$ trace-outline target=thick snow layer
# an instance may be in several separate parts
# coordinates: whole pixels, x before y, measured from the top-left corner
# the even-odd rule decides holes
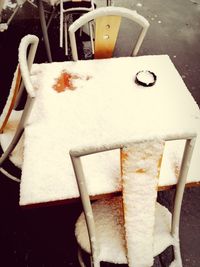
[[[121,197],[117,197],[110,199],[106,200],[96,201],[92,206],[94,217],[95,223],[96,237],[99,248],[99,260],[104,261],[111,262],[121,264],[127,264],[127,256],[125,236],[124,223],[122,200]],[[153,235],[153,256],[157,255],[166,249],[168,246],[173,244],[173,240],[170,234],[171,220],[171,213],[164,207],[158,203],[156,203],[155,210],[155,221]],[[82,213],[79,218],[76,224],[75,231],[76,236],[79,244],[85,251],[90,252],[90,247],[86,223],[84,214]],[[133,239],[135,233],[133,230],[132,235]],[[139,213],[144,212],[140,210]],[[150,266],[149,264],[144,266]]]
[[[136,136],[156,135],[161,136],[168,133],[175,133],[179,134],[192,131],[200,132],[200,115],[198,107],[168,56],[145,56],[134,58],[123,58],[104,60],[95,60],[33,65],[32,78],[36,92],[36,100],[25,133],[25,143],[20,200],[21,205],[75,197],[79,196],[69,155],[69,150],[77,146],[89,146],[93,144],[99,145],[115,141],[122,141],[131,139]],[[120,162],[119,151],[112,151],[99,154],[87,156],[83,159],[84,170],[88,179],[88,190],[91,195],[116,191],[121,189],[120,176]],[[175,184],[177,179],[175,173],[179,171],[177,164],[180,160],[182,144],[168,141],[164,154],[165,159],[161,171],[161,176],[159,180],[159,185]],[[150,70],[156,74],[157,80],[154,86],[147,88],[142,87],[134,83],[136,73],[141,70]],[[197,142],[188,176],[191,181],[196,181],[200,179],[199,159],[200,155],[200,140],[198,136]],[[65,90],[59,93],[55,90],[55,84],[63,71],[79,77],[72,80],[74,90]]]
[[[160,141],[152,141],[150,142],[145,142],[134,145],[123,150],[122,152],[125,157],[123,158],[122,163],[123,196],[125,224],[126,234],[128,262],[130,267],[147,266],[153,266],[153,241],[154,243],[153,235],[155,220],[155,206],[157,195],[157,189],[159,173],[160,163],[162,157],[164,146],[164,142]]]

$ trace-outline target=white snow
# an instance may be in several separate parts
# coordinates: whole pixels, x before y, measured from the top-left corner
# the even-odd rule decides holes
[[[153,266],[153,249],[154,235],[155,213],[155,206],[157,195],[157,191],[160,163],[162,157],[164,146],[164,142],[156,140],[158,141],[152,141],[136,144],[122,150],[122,168],[123,190],[122,188],[123,195],[124,213],[128,260],[130,267],[145,266]]]
[[[180,267],[180,263],[176,260],[173,260],[170,265],[169,267]]]
[[[154,78],[152,74],[148,71],[142,71],[137,74],[137,79],[141,82],[146,83],[147,85],[154,82]]]
[[[156,202],[158,181],[160,166],[165,142],[161,140],[154,140],[152,141],[144,141],[132,144],[122,149],[122,168],[123,198],[119,197],[111,198],[104,200],[96,201],[92,206],[96,237],[91,237],[96,241],[95,245],[99,252],[97,258],[101,261],[123,264],[127,263],[130,267],[153,266],[154,257],[159,254],[175,242],[171,234],[171,214],[167,209]],[[91,252],[85,218],[83,212],[76,223],[75,232],[79,244],[87,253]]]
[[[69,155],[69,149],[81,146],[99,145],[115,141],[123,141],[131,139],[136,136],[155,135],[162,136],[163,133],[182,133],[196,130],[200,132],[200,122],[199,109],[168,56],[144,56],[135,58],[124,58],[104,60],[97,60],[43,64],[34,65],[32,72],[36,99],[25,133],[25,144],[20,199],[21,205],[75,197],[79,196]],[[93,195],[121,190],[120,177],[120,169],[119,150],[84,157],[83,162],[84,169],[88,178],[88,191]],[[168,142],[164,152],[166,160],[161,169],[159,185],[174,184],[177,180],[175,173],[178,169],[177,163],[180,162],[181,144],[174,142]],[[63,71],[82,77],[90,76],[90,79],[76,79],[72,81],[78,89],[57,93],[53,87]],[[157,81],[155,85],[147,89],[135,84],[134,79],[137,72],[146,68],[157,75]],[[193,158],[188,177],[192,181],[198,181],[200,176],[200,170],[198,166],[199,152],[195,147]],[[198,138],[196,147],[200,146]],[[177,159],[172,163],[170,159]]]
[[[121,264],[127,264],[127,253],[125,236],[124,223],[124,219],[122,201],[121,197],[115,197],[94,202],[92,208],[94,216],[96,235],[97,243],[99,250],[99,259],[102,261],[111,262]],[[170,234],[171,220],[171,213],[163,206],[158,203],[155,203],[155,221],[153,235],[153,255],[154,257],[164,251],[168,246],[173,244],[173,240]],[[84,214],[82,213],[77,221],[75,229],[75,233],[77,240],[79,244],[86,252],[90,253],[90,247],[86,223]],[[144,211],[139,210],[139,214]],[[134,239],[134,233],[132,233]],[[144,266],[150,266],[149,264]]]
[[[143,6],[142,3],[137,3],[136,6],[138,7],[142,7]]]

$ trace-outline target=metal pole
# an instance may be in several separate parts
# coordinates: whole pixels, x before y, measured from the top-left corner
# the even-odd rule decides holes
[[[44,9],[43,5],[42,0],[38,0],[38,5],[40,21],[43,35],[45,46],[47,54],[48,60],[50,62],[52,62],[52,58],[50,46],[48,35],[47,27],[45,17]]]

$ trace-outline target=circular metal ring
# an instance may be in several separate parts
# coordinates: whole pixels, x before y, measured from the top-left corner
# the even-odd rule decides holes
[[[144,71],[140,71],[136,73],[135,81],[137,85],[138,84],[141,85],[145,87],[150,87],[154,85],[157,79],[156,75],[152,72],[147,70],[142,70]],[[142,73],[148,73],[153,79],[153,81],[148,83],[144,81],[137,76]]]

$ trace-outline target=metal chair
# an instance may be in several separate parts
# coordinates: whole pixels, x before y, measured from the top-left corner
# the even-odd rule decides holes
[[[60,11],[60,47],[63,47],[63,38],[65,41],[65,54],[68,55],[68,23],[70,14],[76,14],[80,15],[95,9],[95,6],[93,0],[61,0],[59,1]],[[64,39],[63,36],[63,31],[64,33]],[[64,31],[63,28],[63,24],[64,26]]]
[[[94,53],[94,58],[108,58],[113,56],[113,54],[118,36],[122,18],[124,19],[128,19],[130,23],[133,22],[134,26],[138,25],[139,29],[137,31],[139,36],[132,51],[129,55],[136,56],[141,46],[148,29],[149,23],[143,16],[139,15],[136,11],[121,7],[108,6],[96,9],[85,14],[75,21],[69,28],[69,34],[73,60],[78,60],[77,42],[75,33],[82,27],[87,24],[91,25],[92,21],[94,25],[94,35],[90,34],[91,38],[92,50],[93,55]]]
[[[145,266],[153,266],[153,257],[164,251],[168,246],[172,245],[174,250],[174,260],[170,266],[182,266],[179,236],[179,226],[181,207],[186,179],[195,142],[196,134],[185,134],[181,135],[171,134],[173,135],[162,136],[162,141],[156,138],[142,138],[131,140],[125,142],[78,148],[70,151],[71,158],[77,182],[84,211],[77,220],[75,232],[79,248],[78,256],[81,267],[85,266],[82,255],[82,251],[89,253],[91,261],[91,266],[99,267],[101,261],[119,264],[127,264],[132,267]],[[84,176],[84,172],[80,157],[86,156],[107,151],[121,148],[122,190],[122,197],[118,196],[110,199],[98,200],[91,205],[90,198],[87,189],[87,177]],[[185,148],[182,160],[176,192],[173,214],[171,214],[168,209],[156,202],[159,171],[162,166],[161,160],[165,141],[179,140],[186,139]]]
[[[21,41],[19,47],[19,63],[15,72],[9,95],[6,103],[0,118],[0,144],[3,151],[0,160],[0,171],[9,178],[19,183],[20,178],[15,176],[8,171],[4,169],[3,165],[8,158],[20,169],[22,165],[23,153],[23,144],[22,135],[28,118],[32,108],[34,102],[35,92],[32,84],[30,78],[30,70],[33,63],[39,40],[37,36],[31,35],[26,35]],[[25,87],[26,89],[27,97],[24,109],[20,110],[16,110],[17,107],[22,97],[23,92]],[[27,54],[28,48],[29,50],[28,57]]]

